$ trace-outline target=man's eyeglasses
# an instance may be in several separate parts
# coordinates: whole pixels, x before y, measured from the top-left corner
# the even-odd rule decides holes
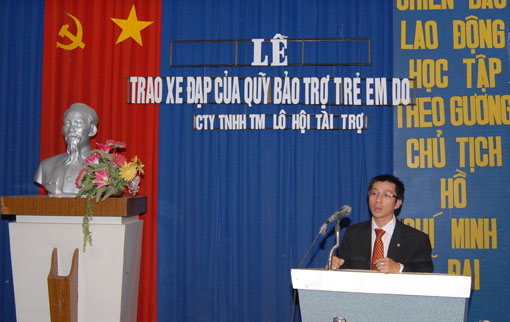
[[[397,195],[393,194],[389,192],[371,191],[369,191],[368,194],[369,197],[377,198],[380,196],[382,196],[384,199],[397,198]]]

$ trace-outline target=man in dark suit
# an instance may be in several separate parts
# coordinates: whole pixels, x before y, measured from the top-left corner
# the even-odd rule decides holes
[[[433,264],[431,256],[431,245],[428,235],[404,224],[397,220],[394,213],[402,204],[404,197],[405,187],[399,179],[391,175],[381,175],[370,180],[368,188],[368,202],[372,216],[371,220],[359,223],[349,227],[345,233],[338,256],[333,258],[332,265],[333,271],[339,268],[352,269],[371,269],[386,273],[411,272],[433,272]],[[374,252],[374,248],[379,250]]]

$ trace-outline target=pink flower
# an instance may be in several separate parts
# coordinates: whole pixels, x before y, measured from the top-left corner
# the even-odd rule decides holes
[[[100,143],[96,143],[99,148],[99,150],[103,151],[104,152],[109,153],[113,147],[112,145],[107,143],[107,144],[104,145]]]
[[[97,153],[95,153],[93,154],[86,159],[86,162],[90,164],[92,163],[97,164],[99,163],[99,154]]]
[[[96,178],[93,181],[94,184],[95,182],[98,186],[98,188],[101,188],[108,185],[109,183],[109,176],[106,172],[106,169],[102,169],[101,171],[95,172],[95,174]]]
[[[109,145],[116,148],[123,148],[125,147],[125,143],[117,141],[110,139],[106,141],[106,145]]]
[[[123,155],[115,153],[116,154],[113,154],[114,163],[120,168],[127,162],[125,157]]]
[[[81,182],[83,178],[83,177],[87,171],[84,167],[83,169],[81,169],[77,176],[75,183],[75,184],[77,188],[81,188],[82,186]]]

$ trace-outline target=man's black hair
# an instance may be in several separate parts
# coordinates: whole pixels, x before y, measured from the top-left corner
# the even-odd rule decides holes
[[[380,175],[375,177],[370,180],[368,185],[367,192],[370,192],[374,183],[377,182],[389,182],[395,184],[395,190],[398,199],[403,201],[404,199],[405,187],[402,181],[398,178],[394,176],[389,174],[384,174],[386,175]]]

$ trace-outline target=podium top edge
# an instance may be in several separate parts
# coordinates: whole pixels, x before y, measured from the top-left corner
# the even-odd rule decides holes
[[[2,215],[20,215],[43,216],[83,216],[86,210],[87,202],[87,198],[61,197],[53,197],[42,195],[34,195],[30,196],[1,196],[1,206],[0,211]],[[126,196],[124,197],[111,197],[105,200],[96,203],[95,200],[91,200],[94,211],[94,216],[100,216],[123,217],[144,214],[147,210],[147,196]]]
[[[469,298],[471,293],[472,280],[471,276],[457,275],[434,273],[382,273],[365,270],[347,270],[329,271],[326,269],[291,269],[291,275],[293,288],[300,290],[308,290],[329,291],[362,293],[385,294],[397,294],[402,295]]]

